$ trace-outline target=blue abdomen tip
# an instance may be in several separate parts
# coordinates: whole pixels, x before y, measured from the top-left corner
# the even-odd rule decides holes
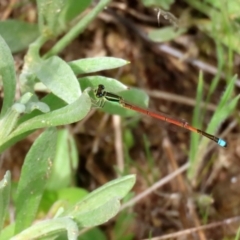
[[[218,145],[220,145],[222,147],[227,147],[227,142],[225,140],[221,139],[218,140]]]

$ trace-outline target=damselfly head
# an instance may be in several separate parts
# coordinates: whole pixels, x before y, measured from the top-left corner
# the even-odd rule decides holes
[[[104,89],[105,89],[104,85],[100,84],[99,84],[97,89],[95,89],[95,93],[96,97],[100,98],[104,96]]]

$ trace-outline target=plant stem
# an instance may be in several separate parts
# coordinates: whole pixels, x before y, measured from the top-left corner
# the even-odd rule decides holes
[[[60,39],[50,51],[44,55],[44,58],[47,58],[53,55],[55,55],[59,53],[61,51],[74,39],[81,33],[82,33],[91,21],[96,17],[98,13],[102,11],[104,8],[111,0],[101,0],[92,11],[82,18],[82,20],[77,23],[74,27],[72,27],[68,33]]]

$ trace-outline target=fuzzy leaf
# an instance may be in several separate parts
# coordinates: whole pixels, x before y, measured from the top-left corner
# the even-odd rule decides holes
[[[47,181],[51,172],[52,162],[54,158],[56,149],[57,135],[56,129],[50,128],[40,135],[37,139],[33,144],[26,157],[21,171],[21,175],[17,190],[16,203],[16,222],[15,233],[18,233],[27,227],[31,225],[31,224],[35,218],[44,189]]]
[[[1,52],[0,59],[0,79],[2,80],[3,84],[4,97],[3,101],[3,105],[1,111],[1,115],[2,117],[13,104],[15,95],[16,85],[16,78],[14,65],[14,61],[9,48],[4,40],[0,34],[0,54]]]

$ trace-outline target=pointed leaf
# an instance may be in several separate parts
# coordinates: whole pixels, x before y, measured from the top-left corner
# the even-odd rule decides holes
[[[118,92],[122,91],[127,90],[127,86],[126,86],[119,81],[116,80],[116,79],[95,75],[97,76],[93,76],[83,77],[78,79],[81,87],[82,91],[89,87],[90,87],[93,89],[97,88],[99,84],[103,84],[107,89],[110,92],[114,92],[118,91]]]
[[[47,189],[50,190],[57,190],[61,189],[65,187],[69,187],[72,182],[73,177],[74,173],[75,172],[78,165],[78,155],[75,142],[69,131],[67,129],[63,129],[58,131],[57,141],[57,145],[56,154],[54,160],[53,168],[47,185]]]
[[[8,20],[0,22],[0,32],[2,36],[5,40],[12,52],[13,53],[15,53],[25,49],[29,46],[29,44],[33,42],[39,35],[39,30],[37,25],[36,24],[32,24],[25,22],[17,20],[11,19]]]
[[[41,64],[41,68],[36,72],[36,75],[42,83],[50,89],[54,94],[68,103],[72,103],[77,100],[80,96],[81,92],[78,81],[73,72],[66,62],[61,59],[60,58],[55,56],[56,57],[50,57],[52,58],[46,60]]]
[[[33,144],[26,157],[22,168],[21,175],[17,190],[16,203],[16,222],[15,233],[19,232],[31,225],[31,224],[35,218],[44,189],[47,181],[51,172],[52,162],[54,158],[56,149],[57,134],[56,129],[50,128],[40,135],[37,139]]]
[[[1,120],[0,118],[0,146],[4,142],[6,138],[12,131],[16,125],[17,123],[17,121],[21,113],[22,113],[25,111],[25,107],[23,104],[19,103],[15,103],[7,112]]]
[[[85,117],[90,110],[91,106],[91,101],[87,93],[83,93],[81,97],[78,100],[71,104],[57,110],[44,114],[34,117],[28,121],[24,122],[17,127],[15,131],[12,132],[6,140],[7,141],[14,137],[15,137],[25,132],[40,128],[63,125],[73,123],[79,121]]]
[[[108,221],[116,215],[119,211],[121,206],[120,202],[118,198],[114,198],[97,207],[92,210],[88,211],[79,211],[79,213],[74,215],[74,218],[77,222],[80,227],[90,227],[97,226],[104,223]]]
[[[54,233],[65,231],[67,231],[67,239],[70,240],[77,240],[78,230],[77,224],[71,219],[69,218],[57,218],[55,219],[54,219],[42,221],[28,228],[22,232],[10,239],[13,240],[17,240],[34,239],[38,239],[42,238]]]
[[[1,110],[1,115],[2,117],[13,104],[15,95],[16,85],[16,78],[15,74],[14,61],[12,57],[11,52],[9,48],[0,34],[0,54],[1,52],[0,61],[0,77],[3,83],[4,96],[2,109]]]
[[[6,215],[8,211],[10,195],[11,185],[11,176],[10,171],[7,171],[3,178],[0,182],[0,233],[3,226]]]
[[[84,226],[93,226],[95,221],[98,224],[102,223],[107,220],[115,214],[117,213],[119,205],[118,201],[124,197],[129,191],[135,183],[135,175],[129,175],[112,181],[108,183],[97,189],[85,197],[73,207],[63,213],[62,216],[71,216],[75,218],[79,225]],[[110,215],[108,215],[108,204],[111,204],[111,210]],[[94,220],[91,220],[91,216],[94,216]],[[97,220],[98,216],[100,221],[99,223]]]
[[[89,58],[76,60],[68,63],[71,68],[76,75],[80,74],[89,73],[105,70],[117,68],[121,67],[129,63],[128,61],[119,58],[109,57],[96,57],[94,58]]]
[[[12,239],[10,238],[14,235],[15,223],[11,223],[13,224],[10,224],[3,229],[0,236],[1,238],[1,240],[7,240]]]

